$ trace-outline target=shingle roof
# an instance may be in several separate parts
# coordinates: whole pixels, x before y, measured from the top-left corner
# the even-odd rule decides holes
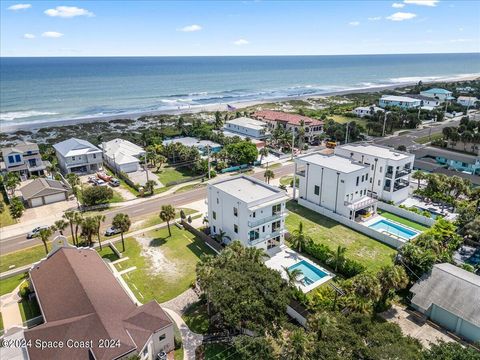
[[[324,122],[319,120],[314,119],[304,116],[296,114],[286,113],[277,111],[269,110],[261,110],[263,111],[258,111],[253,114],[253,117],[259,118],[270,121],[275,121],[286,122],[292,125],[299,126],[302,120],[306,124],[304,125],[311,126],[324,125]]]
[[[39,151],[38,145],[34,143],[23,141],[24,142],[19,142],[14,146],[10,147],[2,148],[2,153],[3,157],[4,157],[11,153],[23,153],[29,151]]]
[[[101,146],[104,151],[106,156],[112,159],[115,159],[116,164],[124,164],[136,162],[140,161],[138,158],[145,154],[145,150],[139,146],[130,142],[126,140],[117,138],[108,142],[103,143]]]
[[[440,94],[444,94],[446,95],[451,94],[451,91],[445,89],[439,88],[433,88],[423,91],[420,92],[423,93]]]
[[[85,140],[74,138],[69,139],[61,142],[54,145],[53,146],[57,151],[65,157],[81,155],[91,153],[98,153],[102,151],[89,142]]]
[[[415,305],[427,311],[433,303],[434,304],[475,325],[480,327],[480,276],[479,276],[448,263],[444,263],[435,265],[430,273],[423,276],[410,290],[414,296],[411,301]]]
[[[50,195],[56,194],[60,192],[68,192],[68,189],[66,185],[59,181],[50,179],[42,178],[37,178],[28,184],[19,189],[24,199],[27,200],[32,198]]]
[[[30,270],[30,275],[45,322],[41,325],[25,331],[25,338],[33,343],[35,339],[76,340],[93,340],[93,351],[96,360],[116,358],[134,350],[140,351],[153,332],[173,323],[156,301],[137,307],[112,274],[96,251],[91,249],[69,248],[64,247],[58,250]],[[48,349],[41,350],[32,346],[28,351],[30,360],[43,359],[89,359],[89,350],[78,348]],[[107,349],[98,347],[98,339],[117,339],[121,346]]]
[[[478,156],[466,154],[439,148],[427,146],[425,147],[413,150],[412,153],[414,153],[416,158],[419,159],[426,157],[443,157],[447,159],[471,164],[475,164],[478,160]]]

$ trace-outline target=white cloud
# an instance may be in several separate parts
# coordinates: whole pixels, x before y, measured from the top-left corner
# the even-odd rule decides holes
[[[393,3],[392,6],[394,8],[403,8],[405,5],[406,4],[400,3]]]
[[[439,1],[440,0],[404,0],[404,3],[407,4],[411,4],[416,5],[433,7],[436,6]]]
[[[46,31],[48,32],[44,32],[40,35],[43,37],[50,38],[59,38],[65,35],[59,32],[51,31]]]
[[[14,11],[23,10],[31,8],[33,6],[30,4],[14,4],[16,5],[12,5],[7,9]]]
[[[349,22],[349,25],[352,26],[356,26],[360,25],[360,22],[358,21],[353,21]]]
[[[70,18],[78,16],[86,16],[90,17],[94,16],[94,14],[86,9],[80,8],[73,6],[58,6],[54,9],[47,9],[44,13],[49,16],[53,17]]]
[[[415,18],[417,15],[413,13],[398,12],[386,17],[386,18],[392,21],[400,21],[409,20]]]
[[[250,43],[248,40],[244,39],[239,39],[235,41],[234,40],[234,44],[238,46],[247,45]]]
[[[453,39],[449,40],[449,42],[454,43],[462,43],[475,41],[473,39],[463,38],[459,38],[457,39]]]
[[[186,32],[194,32],[199,31],[203,29],[202,26],[196,24],[192,24],[184,27],[180,29],[179,30],[179,31]]]
[[[369,17],[368,20],[371,21],[378,21],[382,19],[382,18],[381,16],[378,16],[374,17]]]
[[[34,39],[36,36],[33,34],[29,33],[25,33],[23,36],[24,39]]]

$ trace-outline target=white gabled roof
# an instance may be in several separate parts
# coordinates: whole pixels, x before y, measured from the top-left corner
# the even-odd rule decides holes
[[[61,142],[54,145],[53,146],[63,157],[83,155],[91,153],[100,153],[101,151],[96,147],[89,142],[85,140],[74,138],[69,139]]]
[[[145,154],[145,150],[141,147],[126,140],[117,138],[108,142],[102,143],[101,147],[108,158],[114,159],[115,163],[119,165],[139,162],[139,158]]]

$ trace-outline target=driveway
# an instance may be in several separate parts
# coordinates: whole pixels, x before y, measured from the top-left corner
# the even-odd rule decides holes
[[[142,185],[142,186],[146,183],[147,179],[147,174],[148,172],[148,180],[152,180],[156,182],[158,184],[154,187],[156,188],[160,188],[165,186],[161,183],[158,178],[156,174],[155,174],[149,170],[146,171],[142,170],[137,170],[139,171],[132,172],[127,174],[130,179],[133,183]]]

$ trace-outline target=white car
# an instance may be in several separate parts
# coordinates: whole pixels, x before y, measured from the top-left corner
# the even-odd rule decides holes
[[[27,233],[27,239],[29,239],[37,237],[42,229],[47,229],[50,227],[48,226],[42,226],[34,228],[31,232]]]
[[[105,232],[105,236],[112,236],[120,233],[121,231],[121,230],[116,228],[113,226],[109,227]]]
[[[99,186],[106,186],[107,184],[104,180],[98,179],[97,179],[95,183],[94,184],[94,185]]]

